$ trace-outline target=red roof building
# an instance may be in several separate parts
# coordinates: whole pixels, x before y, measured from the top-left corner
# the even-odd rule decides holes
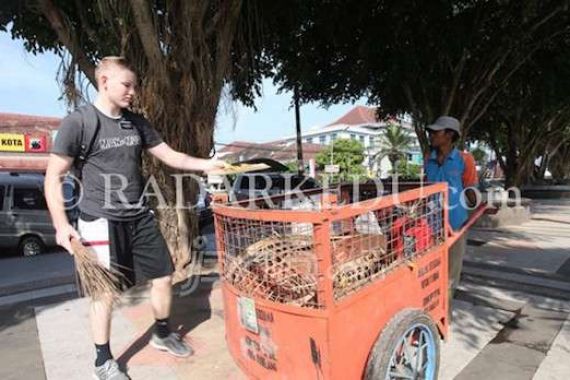
[[[378,125],[382,124],[380,119],[378,119],[377,114],[377,107],[357,106],[337,120],[325,126],[325,127],[341,125],[362,126],[367,126]]]

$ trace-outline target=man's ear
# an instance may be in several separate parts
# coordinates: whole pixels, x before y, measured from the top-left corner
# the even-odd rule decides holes
[[[99,80],[98,83],[98,90],[100,90],[104,88],[107,83],[108,79],[108,76],[103,74],[104,75],[101,75]]]

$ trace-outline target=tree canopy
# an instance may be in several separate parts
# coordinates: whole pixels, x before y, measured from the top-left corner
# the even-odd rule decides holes
[[[380,104],[382,113],[389,114],[409,113],[415,121],[415,128],[423,148],[427,149],[427,140],[423,127],[440,115],[450,115],[459,118],[467,135],[497,98],[501,90],[509,81],[543,46],[556,43],[567,36],[569,31],[568,0],[442,0],[434,1],[342,0],[326,2],[314,0],[288,0],[283,2],[275,1],[264,6],[274,9],[275,21],[267,51],[275,70],[275,81],[287,90],[298,86],[302,101],[319,101],[325,105],[352,100],[367,96],[372,104]]]
[[[569,0],[397,0],[252,0],[172,1],[156,0],[30,0],[24,1],[6,0],[0,4],[0,30],[9,31],[14,38],[21,38],[31,53],[54,51],[62,57],[61,81],[66,97],[74,102],[81,98],[85,80],[94,83],[93,66],[99,58],[108,55],[122,55],[132,62],[140,76],[142,90],[136,108],[144,113],[174,149],[204,157],[211,152],[216,113],[226,87],[231,97],[251,106],[259,93],[262,78],[271,75],[283,91],[297,89],[301,102],[316,101],[326,105],[367,97],[370,103],[380,105],[380,116],[406,113],[412,116],[416,133],[425,151],[428,145],[424,127],[441,114],[460,118],[465,137],[479,137],[495,148],[505,167],[528,176],[531,158],[524,163],[518,158],[536,156],[543,147],[557,161],[568,145],[561,144],[556,151],[556,134],[528,134],[532,129],[553,130],[558,98],[533,80],[525,90],[527,76],[543,77],[543,72],[555,72],[541,56],[549,56],[568,48],[570,29]],[[187,251],[189,224],[186,210],[162,210],[163,228],[172,248]],[[523,128],[516,110],[531,110],[542,98],[554,102]],[[146,163],[147,171],[159,176],[160,183],[168,184],[168,171],[151,160]],[[539,140],[529,154],[525,153],[526,137]],[[171,182],[166,199],[175,200]],[[189,189],[185,196],[191,200],[196,189]],[[559,64],[567,69],[567,57],[561,58]],[[519,130],[516,146],[513,141],[514,129]],[[487,132],[485,126],[497,129]]]
[[[543,177],[551,157],[557,157],[557,152],[563,150],[570,142],[570,38],[563,44],[549,45],[539,50],[533,58],[513,76],[500,92],[499,96],[476,126],[472,137],[487,141],[495,152],[499,163],[505,172],[508,185],[520,186],[530,179]],[[535,167],[535,163],[539,157],[541,162],[541,168]]]

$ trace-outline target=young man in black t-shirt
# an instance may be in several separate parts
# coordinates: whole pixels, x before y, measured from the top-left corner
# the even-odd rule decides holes
[[[137,77],[126,61],[120,57],[105,57],[98,65],[95,73],[99,95],[93,105],[99,128],[91,151],[85,161],[82,171],[83,196],[79,203],[80,215],[77,231],[71,226],[65,213],[62,197],[61,179],[72,167],[75,159],[80,152],[81,138],[81,129],[85,127],[83,117],[77,110],[62,121],[49,160],[45,181],[46,198],[56,231],[57,243],[72,253],[70,239],[74,236],[93,248],[101,265],[121,270],[131,285],[135,280],[135,272],[150,280],[152,284],[150,299],[156,321],[151,343],[154,347],[180,357],[192,355],[192,349],[176,334],[170,331],[168,322],[172,296],[171,277],[173,266],[167,246],[152,212],[141,199],[144,187],[144,182],[141,170],[141,154],[144,149],[167,165],[177,169],[206,172],[226,167],[222,161],[195,158],[175,151],[165,143],[144,117],[127,111],[135,95]],[[96,349],[95,374],[98,379],[113,380],[128,379],[127,375],[121,371],[112,356],[109,347],[112,304],[111,296],[92,301],[90,310],[91,328]]]

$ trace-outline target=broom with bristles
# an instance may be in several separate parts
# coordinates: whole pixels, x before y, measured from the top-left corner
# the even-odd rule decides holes
[[[80,279],[81,288],[84,294],[94,299],[98,299],[103,296],[111,296],[113,300],[117,299],[120,295],[120,284],[124,274],[113,268],[108,269],[99,264],[95,255],[90,248],[83,245],[79,240],[72,238],[71,243],[76,269]]]

